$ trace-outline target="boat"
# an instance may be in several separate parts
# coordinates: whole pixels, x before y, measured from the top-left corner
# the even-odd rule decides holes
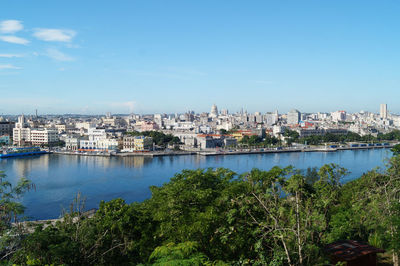
[[[29,147],[17,148],[13,147],[15,148],[8,148],[1,150],[0,151],[0,159],[5,158],[16,157],[20,157],[34,155],[46,154],[50,152],[43,150],[39,147]]]

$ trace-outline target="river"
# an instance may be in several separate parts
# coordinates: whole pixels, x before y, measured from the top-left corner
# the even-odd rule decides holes
[[[376,167],[384,167],[384,160],[390,156],[390,149],[372,149],[368,150],[351,150],[332,152],[305,152],[241,155],[215,156],[204,157],[195,155],[160,157],[149,158],[145,157],[97,157],[66,155],[45,155],[31,157],[0,159],[0,171],[5,171],[10,181],[14,183],[21,177],[25,177],[31,180],[37,189],[27,192],[21,200],[27,208],[25,214],[30,220],[58,218],[63,208],[67,208],[79,191],[86,199],[86,209],[96,208],[101,200],[107,201],[120,196],[128,202],[141,201],[150,197],[149,186],[159,186],[168,181],[176,173],[184,169],[188,169],[225,167],[241,173],[257,168],[267,170],[276,165],[284,167],[285,166],[292,165],[299,169],[305,169],[309,167],[318,167],[328,163],[336,163],[352,172],[343,179],[343,183],[359,177],[364,173]]]

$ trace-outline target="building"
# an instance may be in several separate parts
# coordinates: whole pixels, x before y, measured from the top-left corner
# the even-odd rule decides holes
[[[55,144],[59,141],[58,132],[56,129],[39,128],[41,129],[31,129],[30,132],[30,141],[32,145],[48,145]]]
[[[338,111],[331,113],[332,121],[338,122],[343,121],[345,121],[347,116],[346,111]]]
[[[93,151],[98,150],[97,144],[97,140],[93,140],[82,139],[81,141],[80,139],[79,146],[80,146],[79,149],[81,151]]]
[[[388,117],[387,108],[387,104],[381,104],[380,107],[380,118],[383,119],[387,119]]]
[[[264,121],[267,126],[271,126],[277,123],[278,121],[278,114],[274,112],[275,113],[266,113],[264,117],[265,117]]]
[[[14,145],[20,146],[31,145],[49,145],[56,144],[59,140],[58,133],[58,129],[36,128],[28,128],[23,115],[19,117],[14,129],[13,130],[13,141]]]
[[[26,142],[30,143],[30,128],[27,127],[27,124],[26,124],[24,115],[18,117],[18,121],[16,124],[14,129],[13,130],[13,144],[19,146],[24,146]]]
[[[143,123],[142,123],[141,127],[141,131],[155,131],[159,129],[159,125],[157,123],[153,122],[145,122]]]
[[[5,135],[12,136],[13,134],[13,128],[15,127],[15,123],[14,122],[0,121],[0,136]]]
[[[216,105],[214,104],[211,108],[210,114],[209,117],[214,118],[218,117],[218,109]]]
[[[347,134],[349,130],[337,128],[322,129],[320,128],[302,128],[294,130],[299,133],[299,137],[305,137],[319,135],[324,135],[329,134],[340,135]]]
[[[7,135],[3,135],[1,136],[0,134],[0,146],[5,145],[9,145],[11,143],[10,138],[11,137]]]
[[[69,131],[70,130],[74,129],[75,128],[71,125],[63,124],[56,124],[55,127],[58,131],[58,134],[65,133]]]
[[[330,256],[331,265],[336,265],[340,262],[345,263],[342,265],[353,266],[357,266],[361,265],[366,266],[377,266],[377,253],[383,253],[386,251],[358,241],[350,240],[342,240],[330,244],[325,247],[325,250]]]
[[[151,137],[143,136],[125,136],[123,139],[123,151],[131,152],[136,151],[149,151],[153,150],[153,141]]]
[[[97,149],[105,151],[116,151],[118,148],[119,143],[117,139],[113,138],[114,139],[102,139],[97,141]]]
[[[70,136],[66,138],[65,139],[65,147],[67,150],[76,151],[80,149],[80,142],[82,139],[82,137],[74,137]]]
[[[292,109],[287,115],[287,124],[291,125],[295,125],[299,124],[299,123],[301,119],[301,114],[298,110],[294,109]]]

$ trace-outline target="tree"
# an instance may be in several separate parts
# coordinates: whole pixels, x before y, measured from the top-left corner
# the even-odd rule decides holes
[[[393,151],[393,156],[397,156],[400,155],[400,144],[398,144],[394,146],[391,148],[392,153]]]
[[[15,186],[7,180],[6,175],[3,171],[0,171],[0,260],[8,259],[17,249],[25,229],[19,222],[19,216],[24,213],[25,208],[19,201],[20,197],[28,190],[34,188],[33,184],[25,178],[20,178],[18,182]],[[11,226],[13,222],[17,226]]]
[[[153,265],[162,265],[166,266],[168,265],[175,266],[204,265],[208,262],[208,258],[205,255],[198,251],[199,245],[195,242],[188,241],[186,242],[177,244],[171,243],[165,244],[167,245],[157,247],[152,253],[149,259]]]

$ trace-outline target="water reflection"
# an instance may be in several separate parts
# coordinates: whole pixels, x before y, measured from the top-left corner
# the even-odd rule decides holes
[[[27,214],[38,219],[58,217],[62,206],[67,207],[79,190],[87,199],[86,208],[97,207],[100,200],[110,200],[117,197],[121,197],[128,202],[141,201],[150,197],[149,186],[154,185],[159,186],[166,182],[176,173],[184,169],[209,168],[223,167],[231,169],[239,174],[257,168],[267,170],[276,165],[283,167],[292,165],[299,169],[305,169],[309,167],[319,167],[326,163],[335,163],[347,169],[352,173],[342,181],[347,181],[360,176],[365,172],[379,166],[383,166],[383,159],[391,154],[386,150],[379,149],[375,150],[346,151],[326,153],[314,152],[239,155],[207,157],[197,156],[137,157],[101,157],[57,155],[45,155],[41,156],[0,160],[0,170],[4,170],[13,183],[21,176],[31,179],[35,183],[37,190],[29,192],[23,197],[23,202],[27,207]]]

